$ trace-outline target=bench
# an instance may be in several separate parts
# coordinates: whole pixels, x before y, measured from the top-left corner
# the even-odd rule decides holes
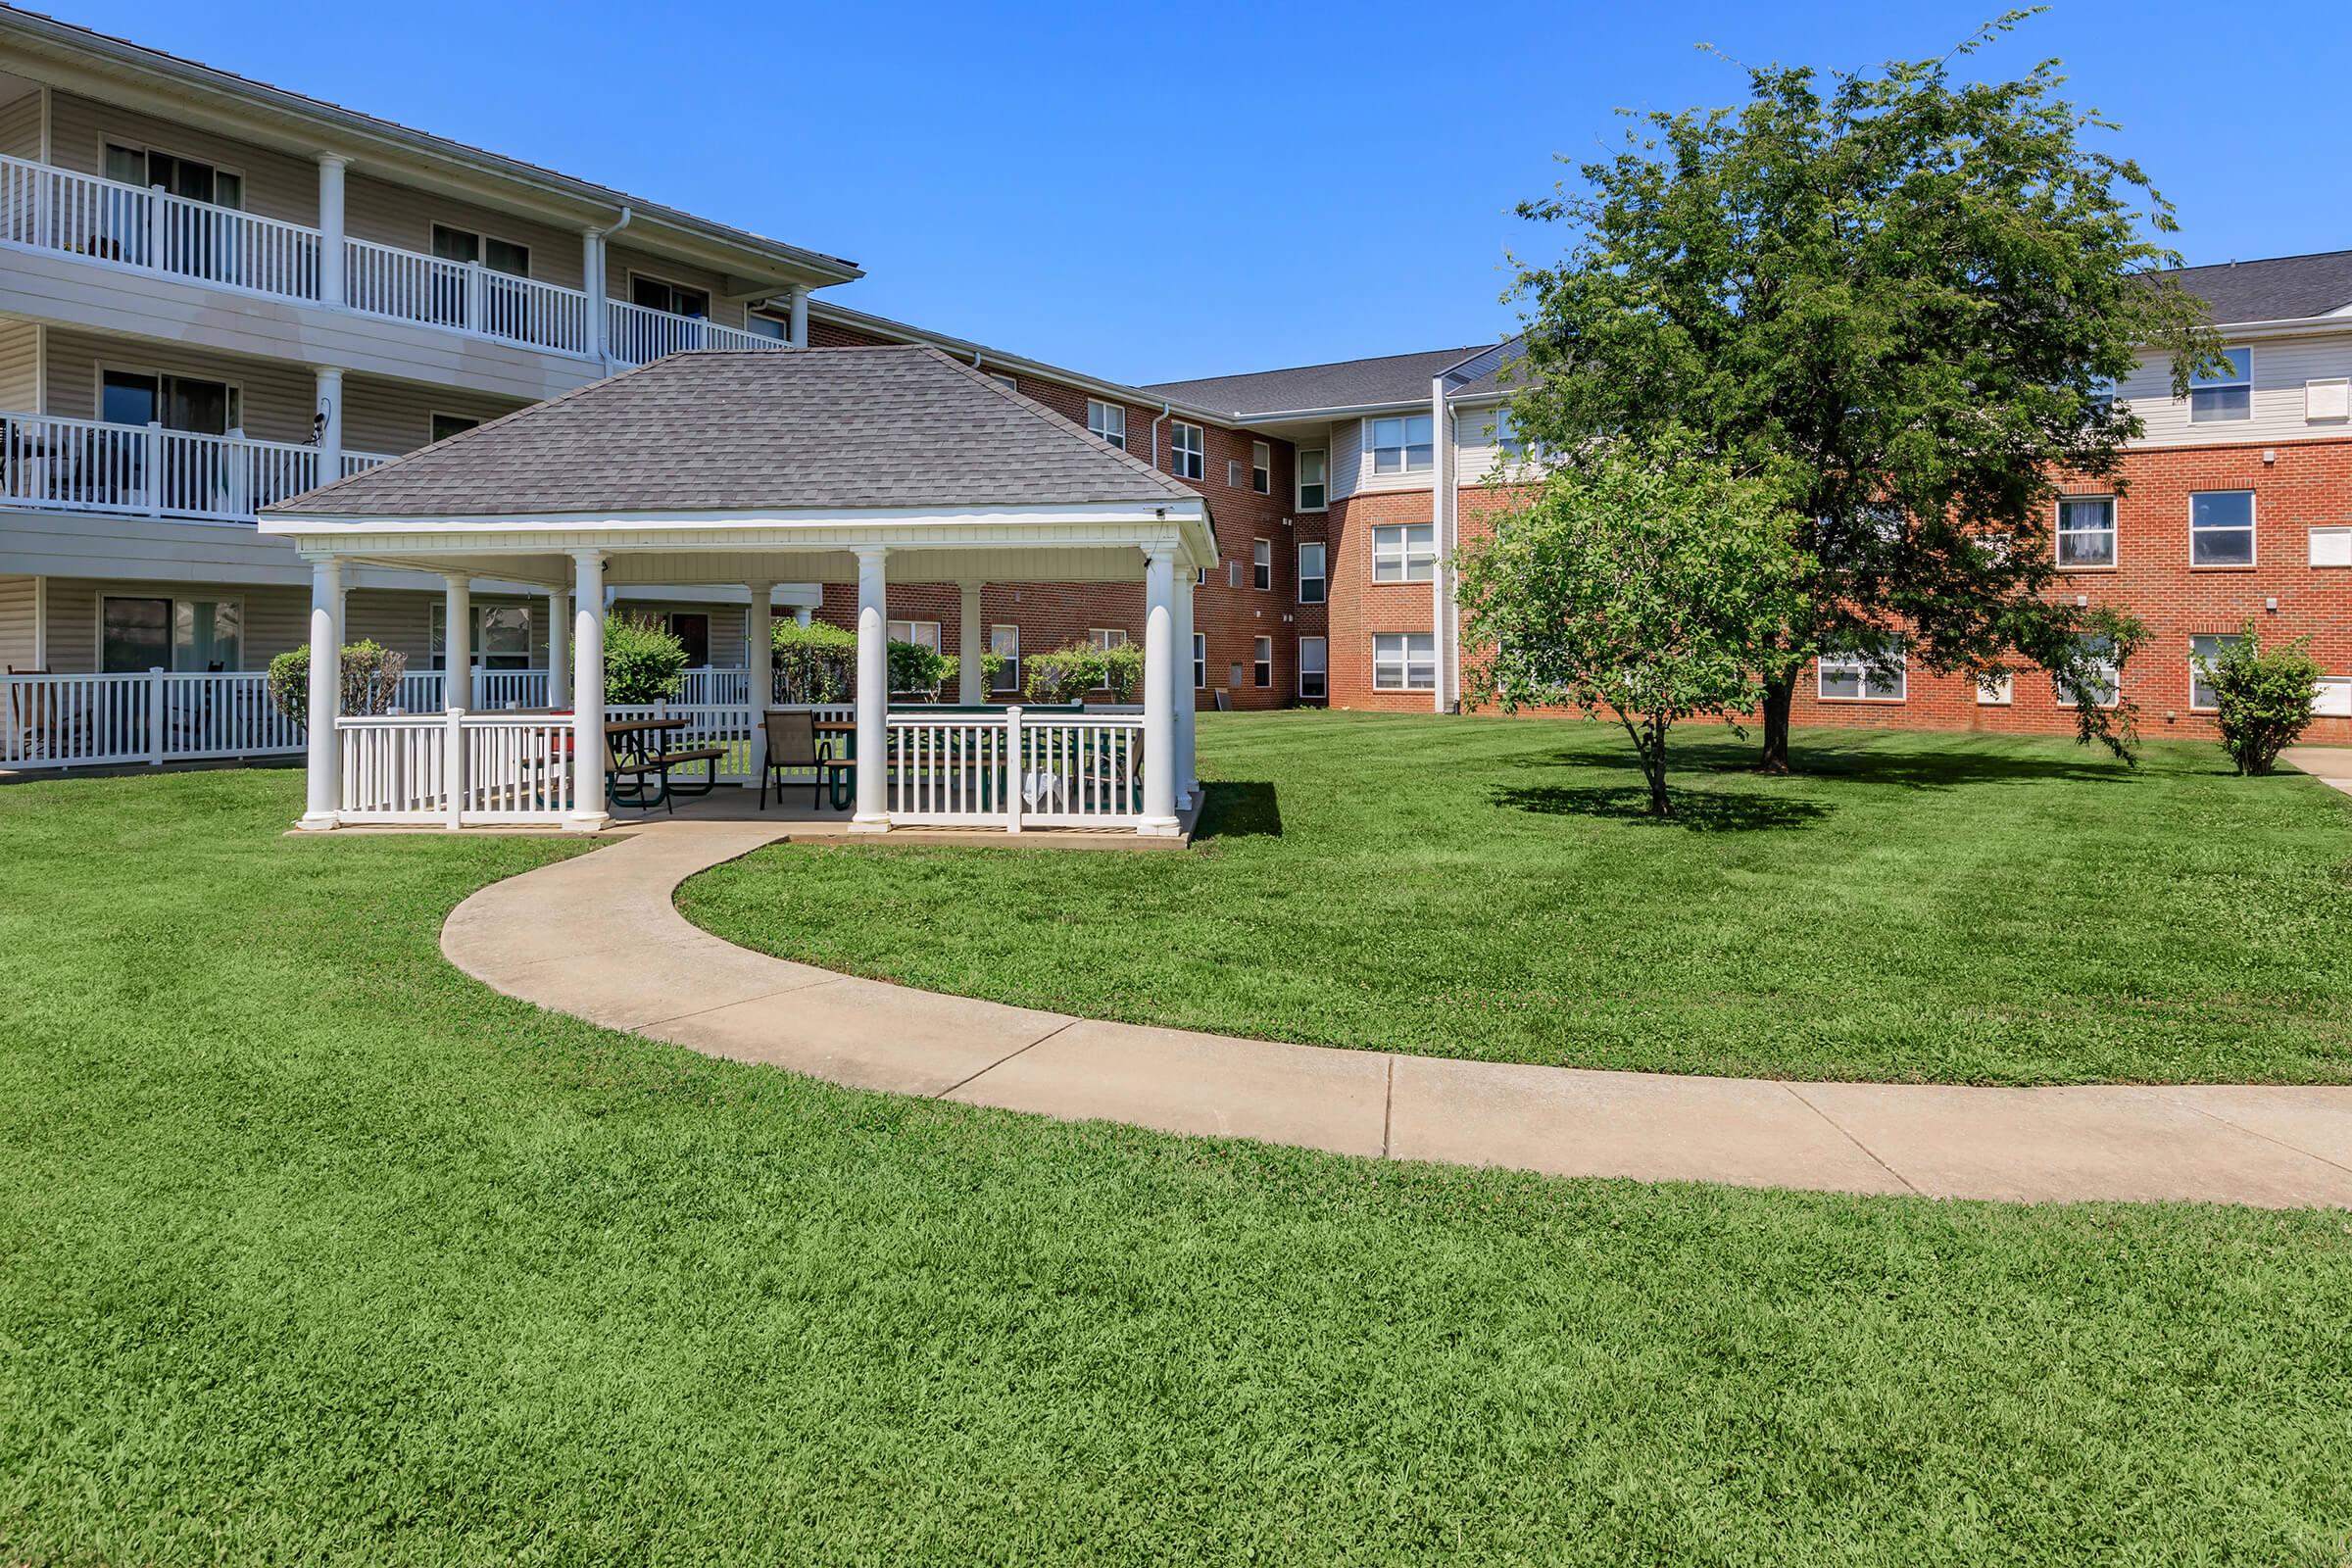
[[[704,747],[673,751],[666,748],[664,731],[654,731],[652,748],[616,748],[612,735],[607,735],[607,791],[610,804],[649,810],[656,805],[665,806],[674,815],[674,800],[679,796],[698,797],[710,794],[716,785],[716,763],[726,756],[722,748]],[[708,763],[704,775],[698,780],[673,779],[672,770],[698,762]]]

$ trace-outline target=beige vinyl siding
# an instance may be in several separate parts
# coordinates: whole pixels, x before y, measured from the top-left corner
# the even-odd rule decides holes
[[[572,289],[582,286],[583,249],[581,234],[526,218],[506,214],[352,172],[346,182],[346,232],[351,236],[428,255],[432,252],[432,226],[437,223],[528,246],[530,277]]]
[[[2251,376],[2250,418],[2190,422],[2188,400],[2172,398],[2170,362],[2160,356],[2142,361],[2138,370],[2120,384],[2116,392],[2142,419],[2146,432],[2137,445],[2201,445],[2336,437],[2348,433],[2345,419],[2312,421],[2306,417],[2306,382],[2352,377],[2352,319],[2343,332],[2240,342],[2225,337],[2225,346],[2248,350]]]
[[[41,402],[40,341],[41,329],[35,323],[12,320],[0,321],[0,412],[33,414],[43,412]]]
[[[431,667],[431,624],[434,606],[444,601],[437,591],[410,592],[380,589],[355,589],[346,595],[346,639],[370,639],[407,656],[411,670],[424,671]],[[542,596],[519,596],[477,592],[470,597],[473,608],[521,606],[530,612],[533,667],[546,668],[548,601]]]
[[[401,455],[429,443],[432,415],[445,414],[486,422],[527,405],[518,400],[375,379],[349,378],[345,384],[344,446],[349,451]]]
[[[1343,420],[1329,428],[1329,496],[1333,502],[1356,493],[1368,461],[1364,452],[1364,429],[1361,420]]]
[[[105,174],[104,145],[108,141],[162,150],[237,172],[243,177],[242,211],[311,226],[317,222],[318,170],[316,163],[180,125],[66,93],[53,93],[51,163],[96,176]]]
[[[46,374],[47,415],[92,419],[99,416],[99,373],[104,367],[230,382],[239,388],[244,434],[269,441],[307,442],[312,437],[316,391],[316,378],[306,366],[277,361],[237,360],[186,350],[174,344],[105,337],[51,327],[48,331]]]
[[[712,667],[742,667],[748,624],[748,606],[723,603],[642,600],[624,597],[615,602],[612,614],[660,619],[671,613],[708,614],[710,622],[710,654]],[[779,607],[772,617],[778,621],[791,618],[791,610]]]
[[[1487,483],[1492,478],[1497,455],[1497,449],[1491,430],[1500,404],[1489,404],[1454,409],[1452,413],[1455,438],[1455,481],[1458,485],[1473,486]]]
[[[723,277],[715,271],[662,260],[638,251],[625,249],[615,243],[608,247],[608,278],[610,298],[626,301],[632,297],[631,275],[638,272],[681,286],[705,291],[710,299],[710,319],[722,325],[743,326],[745,316],[745,301],[722,298]]]
[[[243,665],[249,669],[265,669],[270,658],[308,640],[309,596],[306,590],[269,586],[189,582],[51,578],[47,584],[49,668],[56,673],[92,673],[99,667],[99,601],[103,597],[236,600],[242,604]]]
[[[37,88],[0,105],[0,153],[26,160],[38,160],[41,154],[42,95]]]
[[[1377,475],[1374,471],[1371,445],[1371,425],[1375,417],[1411,417],[1426,415],[1427,404],[1391,414],[1366,417],[1345,425],[1351,448],[1347,472],[1352,482],[1345,493],[1366,494],[1428,491],[1433,488],[1434,474],[1430,469]],[[1340,456],[1335,450],[1335,470]],[[1339,433],[1335,429],[1335,447]]]
[[[38,580],[29,576],[0,576],[0,669],[29,670],[36,667],[39,655],[35,616],[40,593]]]

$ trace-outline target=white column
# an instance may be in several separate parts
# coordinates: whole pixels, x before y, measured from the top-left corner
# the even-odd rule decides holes
[[[476,708],[472,698],[472,635],[469,574],[463,572],[446,572],[445,577],[444,627],[444,710]]]
[[[297,826],[306,830],[326,830],[336,827],[339,799],[339,739],[336,726],[340,704],[341,563],[330,556],[313,560],[313,590],[310,619],[311,660],[308,691],[306,810]]]
[[[318,226],[320,241],[318,287],[320,304],[337,308],[345,303],[345,172],[348,160],[338,154],[318,154]]]
[[[984,654],[987,644],[982,618],[982,584],[976,580],[959,583],[960,594],[957,703],[968,706],[984,702],[986,687],[983,670]]]
[[[1173,549],[1155,548],[1147,551],[1145,665],[1143,676],[1145,699],[1144,733],[1144,800],[1139,834],[1147,836],[1174,836],[1179,829],[1175,814],[1174,674]]]
[[[1179,564],[1174,573],[1174,612],[1175,670],[1174,685],[1176,772],[1176,807],[1179,811],[1190,809],[1199,785],[1195,771],[1195,733],[1197,694],[1193,670],[1195,583],[1193,569]]]
[[[858,609],[856,665],[856,808],[850,827],[853,832],[887,832],[890,825],[886,808],[888,683],[886,548],[862,547],[855,551],[858,564]]]
[[[748,584],[749,594],[746,642],[747,669],[747,700],[749,715],[750,757],[755,783],[764,777],[766,738],[763,715],[773,702],[773,654],[772,623],[773,582],[756,579]]]
[[[795,286],[790,295],[789,323],[790,341],[795,347],[808,348],[808,288],[804,286]]]
[[[333,484],[342,477],[342,459],[344,444],[343,371],[338,368],[315,367],[317,422],[316,430],[318,459],[318,484]]]
[[[1447,580],[1449,505],[1454,499],[1452,468],[1452,433],[1445,376],[1433,377],[1431,404],[1432,443],[1432,531],[1434,556],[1432,577],[1433,710],[1441,713],[1448,711],[1447,689],[1449,598]]]
[[[549,708],[560,710],[569,706],[570,680],[570,655],[569,595],[561,589],[550,589],[548,595],[548,674],[546,703]]]
[[[585,351],[588,357],[602,360],[606,353],[605,335],[608,316],[605,251],[605,237],[601,229],[583,229],[583,282],[586,295]]]
[[[605,808],[604,557],[595,549],[570,552],[575,563],[572,704],[574,715],[574,805],[564,825],[570,831],[597,832],[612,822]]]

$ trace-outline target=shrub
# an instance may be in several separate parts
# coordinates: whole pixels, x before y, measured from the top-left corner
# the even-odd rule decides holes
[[[984,650],[982,656],[982,689],[985,693],[994,691],[1005,665],[1005,658],[992,650]],[[956,686],[960,671],[960,657],[956,655],[942,656],[939,682],[942,693]]]
[[[2215,659],[2196,658],[2199,672],[2216,694],[2222,746],[2241,775],[2270,775],[2279,752],[2294,741],[2311,721],[2321,668],[2312,656],[2310,636],[2265,649],[2250,618]]]
[[[662,622],[635,616],[609,617],[605,630],[605,701],[615,706],[636,706],[665,701],[677,694],[688,660],[683,644]]]
[[[913,695],[936,696],[951,662],[937,651],[922,644],[893,640],[888,644],[887,664],[890,690],[893,695]]]
[[[1102,652],[1106,678],[1101,683],[1110,687],[1112,702],[1123,705],[1132,703],[1140,686],[1144,670],[1145,655],[1143,647],[1127,642]]]
[[[1088,692],[1104,684],[1106,676],[1104,651],[1086,643],[1075,643],[1028,658],[1022,688],[1025,699],[1033,704],[1054,705],[1082,701]]]
[[[850,699],[857,639],[852,631],[815,619],[805,625],[787,620],[775,622],[772,631],[777,680],[774,687],[783,701],[795,703],[837,703]]]
[[[368,640],[344,645],[339,652],[341,683],[340,711],[347,715],[376,715],[388,712],[397,703],[400,682],[406,671],[407,656]],[[306,644],[273,657],[268,670],[267,687],[271,704],[294,724],[307,727],[311,647]]]

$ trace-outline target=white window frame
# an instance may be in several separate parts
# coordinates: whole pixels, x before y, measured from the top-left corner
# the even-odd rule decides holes
[[[2191,423],[2241,422],[2251,419],[2251,349],[2241,347],[2222,350],[2232,364],[2232,373],[2227,376],[2216,376],[2202,372],[2191,381],[2188,416]]]
[[[1255,689],[1272,689],[1273,660],[1272,656],[1273,638],[1269,635],[1257,635],[1252,637],[1251,651],[1252,684]]]
[[[1272,459],[1270,443],[1262,440],[1251,440],[1250,488],[1255,494],[1270,495]]]
[[[1434,470],[1434,426],[1431,415],[1423,413],[1369,417],[1364,420],[1364,444],[1372,459],[1373,472],[1378,475],[1429,472]],[[1396,438],[1392,444],[1383,440],[1385,426],[1395,426]],[[1412,439],[1415,425],[1421,426],[1425,433],[1420,441]],[[1419,462],[1412,461],[1416,450],[1424,454]]]
[[[2053,534],[2053,560],[2059,571],[2103,571],[2117,569],[2120,562],[2120,534],[2117,523],[2117,498],[2112,495],[2064,496],[2057,502],[2056,524]],[[2106,539],[2106,560],[2102,563],[2071,563],[2065,558],[2067,537],[2095,537],[2102,533]],[[2106,520],[2103,528],[2069,526],[2069,508],[2103,506]]]
[[[983,372],[993,381],[1006,390],[1019,394],[1019,379],[1014,375],[1004,372],[983,370]]]
[[[1322,605],[1328,602],[1328,544],[1322,541],[1299,541],[1297,547],[1297,602],[1302,605]],[[1308,554],[1311,550],[1314,554],[1314,570],[1310,573],[1308,569]],[[1310,582],[1314,587],[1310,596],[1309,589]]]
[[[1907,650],[1882,667],[1858,655],[1826,655],[1817,659],[1816,700],[1825,703],[1844,703],[1897,705],[1907,703]],[[1833,694],[1826,688],[1834,674],[1840,678],[1853,676],[1857,688],[1853,695]]]
[[[1295,510],[1301,512],[1322,513],[1328,511],[1330,494],[1329,449],[1325,447],[1298,448],[1295,462]],[[1323,475],[1312,486],[1322,493],[1314,500],[1308,501],[1307,460],[1311,454]]]
[[[2103,684],[2108,695],[2094,706],[2102,710],[2111,710],[2120,706],[2121,696],[2120,664],[2111,659],[2101,661],[2101,667],[2105,672]],[[2061,709],[2074,709],[2080,706],[2078,699],[2061,681],[2053,677],[2053,694],[2055,705]]]
[[[2256,567],[2259,559],[2258,503],[2256,493],[2251,487],[2220,490],[2191,491],[2188,497],[2189,565],[2192,570],[2247,570]],[[2210,525],[2200,527],[2196,519],[2197,502],[2202,496],[2229,496],[2243,495],[2247,500],[2246,520],[2242,525],[2232,523],[2226,526]],[[2199,534],[2235,534],[2243,531],[2248,541],[2246,559],[2241,562],[2199,562],[2197,558]]]
[[[252,667],[248,648],[250,629],[246,614],[246,601],[242,594],[192,595],[169,592],[142,592],[126,586],[102,588],[93,595],[91,671],[103,671],[105,648],[105,603],[109,600],[160,600],[171,604],[172,623],[171,662],[165,666],[168,672],[188,673],[176,670],[176,631],[183,607],[201,603],[234,606],[238,628],[238,665],[242,668]],[[122,673],[147,673],[143,670]]]
[[[892,642],[904,642],[919,644],[935,654],[942,652],[940,621],[934,620],[891,619],[886,621],[886,640]],[[923,636],[927,629],[928,637]]]
[[[1170,472],[1178,477],[1204,482],[1205,466],[1205,431],[1203,426],[1181,420],[1172,420],[1170,435]]]
[[[1508,406],[1498,405],[1492,412],[1487,432],[1495,450],[1504,459],[1514,463],[1525,459],[1526,443],[1517,433],[1514,415]]]
[[[427,218],[425,229],[425,242],[421,248],[423,254],[442,261],[433,245],[434,230],[438,229],[474,238],[478,258],[474,264],[452,264],[457,265],[478,265],[484,271],[527,280],[534,276],[533,267],[536,257],[536,247],[526,242],[511,238],[507,235],[471,227],[467,225]],[[525,271],[518,273],[507,273],[499,269],[491,268],[485,259],[488,243],[493,240],[520,251],[523,255]]]
[[[1115,627],[1089,627],[1089,640],[1094,647],[1105,651],[1127,645],[1130,639],[1126,629]],[[1106,677],[1104,682],[1092,689],[1104,692],[1113,689]]]
[[[1436,642],[1434,633],[1374,633],[1372,639],[1373,687],[1375,691],[1407,692],[1430,692],[1436,689]],[[1418,685],[1412,681],[1417,667],[1426,669],[1427,679]],[[1417,658],[1415,644],[1422,645],[1423,652]]]
[[[1018,691],[1020,687],[1020,667],[1021,658],[1020,629],[1017,623],[992,623],[989,628],[988,651],[999,655],[1004,662],[997,681],[988,688],[994,691]],[[1010,652],[1001,645],[1009,633]]]
[[[1205,632],[1197,630],[1192,635],[1192,671],[1195,690],[1203,690],[1207,688],[1207,641]]]
[[[238,432],[244,429],[245,399],[242,382],[224,375],[218,378],[208,374],[182,373],[165,369],[161,366],[101,358],[93,362],[91,387],[93,415],[98,422],[104,422],[106,375],[111,371],[122,375],[152,378],[156,383],[157,414],[162,412],[164,381],[176,381],[219,386],[224,389],[228,415],[227,429]],[[128,425],[115,425],[119,429],[140,428]]]
[[[1270,592],[1272,585],[1273,543],[1269,538],[1252,538],[1252,544],[1250,567],[1252,588],[1257,591]]]
[[[176,162],[202,164],[212,169],[216,177],[215,196],[204,205],[222,207],[218,198],[218,176],[225,173],[237,180],[239,188],[239,206],[223,207],[224,211],[245,212],[241,202],[249,191],[250,181],[243,164],[226,164],[211,158],[200,157],[137,137],[112,135],[101,129],[98,139],[96,171],[103,178],[108,166],[107,151],[111,146],[137,152],[146,168],[154,155],[160,154]],[[142,177],[141,188],[151,188],[152,179]],[[428,226],[426,254],[430,255]],[[148,595],[124,597],[162,597]]]
[[[530,669],[537,649],[537,616],[529,604],[512,605],[469,601],[469,612],[473,623],[464,668],[472,669],[476,647],[480,647],[483,670]],[[513,654],[490,655],[484,633],[484,619],[488,614],[517,612],[523,616],[524,631],[523,652],[519,656]],[[447,600],[436,597],[427,603],[426,662],[429,668],[446,671],[452,667],[448,662],[446,629],[444,623]],[[489,663],[491,658],[522,659],[521,664],[497,665]]]
[[[1243,487],[1242,465],[1239,459],[1228,459],[1226,481],[1228,488],[1239,489]]]
[[[1122,451],[1126,450],[1126,411],[1125,406],[1089,398],[1086,407],[1086,424],[1090,433]]]
[[[485,420],[475,416],[443,410],[427,410],[427,439],[426,444],[430,445],[479,427]],[[437,436],[433,433],[438,423],[443,420],[464,421],[466,428],[452,432],[450,436]]]
[[[1435,580],[1437,552],[1434,522],[1374,525],[1372,532],[1372,581],[1377,584],[1394,583],[1427,583]],[[1426,544],[1416,545],[1415,532],[1427,534]]]
[[[2190,711],[2208,713],[2219,711],[2218,695],[2206,684],[2198,666],[2199,657],[2217,657],[2230,645],[2240,640],[2239,633],[2221,634],[2192,634],[2189,640],[2190,648],[2188,662],[2190,684],[2188,706]],[[2202,653],[2198,644],[2213,644],[2210,653]],[[2199,702],[2200,688],[2213,700]]]
[[[1298,640],[1298,694],[1302,700],[1329,701],[1329,683],[1328,637],[1321,635],[1301,635]],[[1308,666],[1307,650],[1310,643],[1318,649],[1320,668],[1310,670]],[[1318,687],[1309,691],[1308,680],[1311,673]]]

